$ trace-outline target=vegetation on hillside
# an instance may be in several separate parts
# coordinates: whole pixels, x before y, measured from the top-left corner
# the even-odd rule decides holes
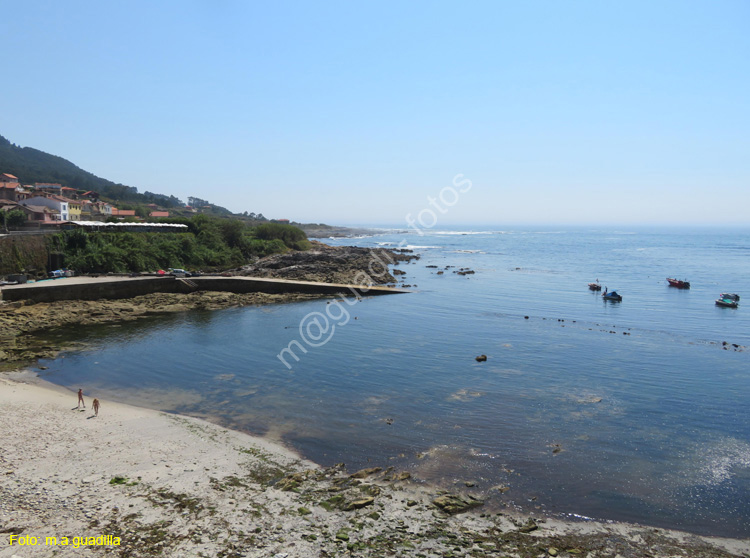
[[[122,273],[152,271],[170,268],[182,268],[192,270],[214,271],[239,267],[256,258],[293,249],[308,249],[310,245],[302,231],[290,225],[277,225],[271,230],[258,231],[259,227],[250,227],[237,220],[216,218],[200,215],[190,219],[184,219],[184,224],[188,225],[188,232],[179,233],[101,232],[89,233],[80,229],[65,231],[51,238],[51,252],[60,254],[64,266],[79,273],[102,272]]]
[[[154,204],[172,210],[184,207],[184,202],[176,197],[150,192],[139,193],[137,188],[113,182],[95,175],[78,167],[66,159],[29,147],[19,147],[0,135],[0,172],[15,175],[22,184],[47,183],[56,183],[82,191],[95,191],[104,199],[120,204],[125,203],[129,206],[117,206],[121,209],[135,209],[139,205]],[[217,215],[231,215],[230,210],[206,202],[202,210]]]

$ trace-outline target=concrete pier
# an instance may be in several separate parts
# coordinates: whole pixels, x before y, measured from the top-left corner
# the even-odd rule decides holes
[[[36,303],[69,300],[121,299],[159,292],[174,293],[188,293],[196,291],[217,291],[237,293],[300,293],[330,295],[336,294],[366,296],[406,293],[410,291],[388,287],[338,284],[266,278],[205,276],[182,279],[169,276],[161,277],[107,277],[80,277],[49,279],[27,284],[3,286],[0,290],[0,299],[9,302],[24,300]]]

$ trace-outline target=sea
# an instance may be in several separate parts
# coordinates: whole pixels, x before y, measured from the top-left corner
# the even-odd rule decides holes
[[[71,328],[45,334],[84,343],[85,347],[39,363],[36,370],[43,379],[98,397],[198,417],[281,442],[324,466],[344,462],[349,470],[377,466],[411,472],[413,481],[482,496],[488,511],[512,509],[570,519],[632,522],[714,536],[750,538],[750,229],[618,227],[458,227],[411,230],[383,227],[361,237],[324,239],[327,244],[406,249],[420,258],[390,266],[408,294],[341,298],[157,316],[135,322]],[[587,286],[593,281],[622,295],[622,302],[608,302]],[[742,295],[737,309],[714,305],[723,291]],[[690,280],[689,291],[668,286],[666,277]],[[373,262],[373,275],[383,263]]]

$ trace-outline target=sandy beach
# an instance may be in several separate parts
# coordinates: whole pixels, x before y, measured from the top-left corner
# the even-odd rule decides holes
[[[4,434],[0,460],[0,557],[85,556],[245,556],[249,557],[374,556],[696,556],[707,557],[750,556],[750,540],[715,539],[639,526],[590,522],[575,523],[509,513],[485,514],[478,500],[482,494],[441,494],[403,472],[376,468],[351,473],[342,466],[321,468],[277,444],[195,419],[102,400],[98,418],[91,411],[92,395],[85,392],[86,410],[76,408],[76,393],[44,382],[27,371],[0,376],[0,428]]]

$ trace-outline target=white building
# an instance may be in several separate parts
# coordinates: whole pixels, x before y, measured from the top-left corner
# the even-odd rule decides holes
[[[42,206],[57,210],[59,213],[59,218],[63,221],[69,221],[69,211],[68,202],[54,197],[49,197],[38,196],[30,198],[18,202],[22,205],[31,206]]]

